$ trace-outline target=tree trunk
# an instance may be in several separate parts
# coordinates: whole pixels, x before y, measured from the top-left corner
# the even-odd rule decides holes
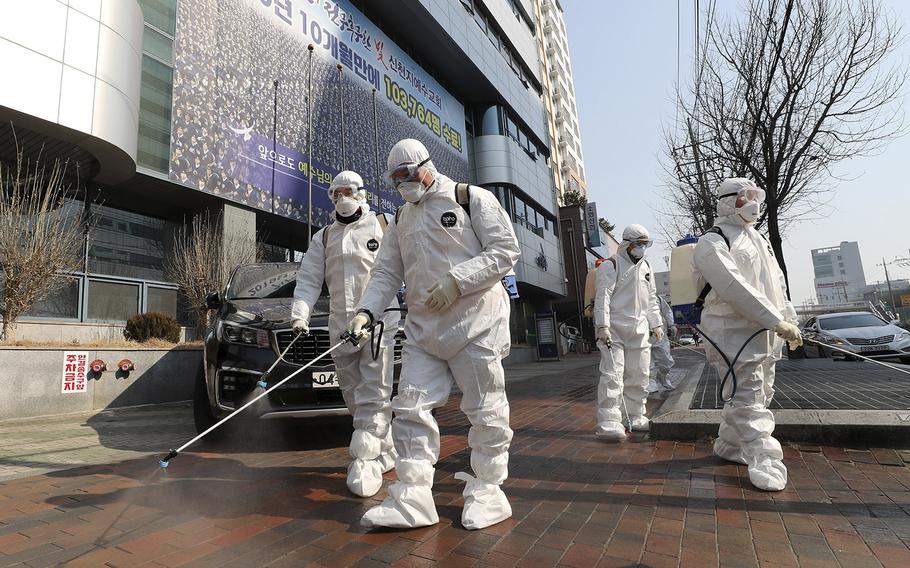
[[[784,275],[787,289],[786,290],[787,298],[791,299],[788,273],[782,247],[782,240],[780,234],[778,217],[776,207],[773,207],[769,204],[767,208],[767,216],[768,238],[777,261]]]

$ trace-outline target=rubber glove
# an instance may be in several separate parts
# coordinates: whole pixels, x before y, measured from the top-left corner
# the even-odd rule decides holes
[[[803,344],[801,333],[798,327],[786,321],[782,320],[775,326],[773,331],[780,337],[788,342],[790,349],[794,350]]]
[[[664,337],[664,332],[662,327],[658,326],[651,330],[653,334],[655,343],[658,343],[662,341]]]
[[[292,323],[292,327],[293,331],[302,335],[305,336],[309,334],[308,320],[299,319],[295,319]]]
[[[602,343],[609,348],[612,346],[612,340],[609,327],[607,326],[599,326],[596,331],[596,335],[597,341]]]
[[[447,274],[427,290],[429,295],[425,302],[425,304],[431,312],[441,312],[449,308],[458,298],[461,293],[453,276]]]
[[[348,325],[348,332],[359,342],[364,336],[363,328],[367,326],[370,322],[370,317],[364,313],[357,313]]]

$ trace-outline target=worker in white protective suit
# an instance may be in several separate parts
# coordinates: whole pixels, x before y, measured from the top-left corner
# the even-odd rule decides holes
[[[787,470],[782,461],[783,455],[780,443],[773,437],[774,417],[768,407],[773,395],[775,363],[781,356],[784,339],[793,347],[803,344],[800,331],[796,324],[796,312],[788,299],[784,276],[769,244],[754,228],[765,193],[750,180],[743,178],[730,178],[721,183],[717,191],[717,226],[700,238],[694,251],[694,266],[699,290],[706,283],[710,285],[702,315],[702,329],[731,360],[752,334],[762,329],[774,331],[760,334],[748,343],[734,366],[737,384],[733,399],[724,405],[718,437],[714,445],[714,454],[727,460],[747,465],[750,480],[757,488],[772,491],[784,490],[787,480]],[[727,364],[713,347],[706,345],[708,358],[721,377],[727,373]]]
[[[397,396],[393,400],[393,439],[399,456],[396,464],[397,478],[384,502],[368,511],[361,521],[366,526],[409,528],[435,524],[439,521],[432,493],[434,470],[440,451],[440,431],[431,411],[447,403],[454,378],[462,393],[461,408],[471,423],[468,439],[471,450],[471,466],[476,477],[460,471],[455,477],[466,482],[462,523],[466,529],[480,529],[511,517],[511,508],[500,486],[507,477],[508,451],[512,437],[502,363],[510,348],[509,299],[501,279],[511,271],[521,253],[509,218],[494,195],[483,188],[458,184],[438,172],[422,142],[407,138],[394,145],[388,157],[387,178],[406,200],[391,226],[357,316],[350,323],[350,332],[356,336],[376,318],[376,311],[389,302],[404,279],[409,309],[405,327],[406,340]]]
[[[597,424],[595,432],[598,437],[610,441],[620,441],[626,439],[626,431],[622,419],[622,405],[625,409],[626,419],[632,431],[648,431],[650,421],[645,414],[650,361],[650,335],[659,341],[664,337],[663,326],[658,305],[654,278],[650,265],[644,258],[645,252],[652,242],[647,230],[642,225],[632,224],[623,231],[623,239],[616,253],[597,268],[594,314],[596,336],[601,353],[600,374],[597,395]]]
[[[655,340],[652,344],[651,351],[650,381],[648,387],[648,392],[656,392],[660,390],[672,390],[676,388],[669,379],[669,373],[674,363],[671,350],[670,339],[676,335],[676,331],[672,309],[668,302],[663,297],[657,296],[658,303],[663,325],[663,336],[660,341]]]
[[[341,171],[332,181],[327,192],[335,207],[334,222],[316,233],[313,237],[298,269],[292,309],[293,327],[295,331],[307,333],[309,318],[326,282],[330,296],[329,333],[337,339],[347,328],[347,323],[355,314],[356,307],[366,287],[384,236],[384,223],[368,206],[361,176],[352,171]],[[382,474],[393,468],[396,455],[390,433],[393,374],[394,338],[400,317],[397,298],[377,309],[377,320],[381,319],[385,325],[375,360],[373,345],[365,339],[358,345],[348,344],[341,346],[332,353],[339,384],[347,407],[353,418],[354,431],[349,449],[352,460],[347,469],[347,487],[356,495],[366,497],[374,495],[382,487]]]

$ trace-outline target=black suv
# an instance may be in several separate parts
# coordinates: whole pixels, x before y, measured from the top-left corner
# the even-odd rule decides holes
[[[208,307],[215,310],[214,321],[205,339],[203,361],[197,377],[194,394],[194,417],[197,431],[201,432],[249,400],[259,378],[287,347],[294,335],[291,326],[291,307],[296,280],[297,263],[258,263],[240,266],[234,272],[224,292],[211,294],[207,299]],[[323,417],[347,415],[331,356],[327,356],[246,410],[237,418]],[[311,315],[309,336],[299,338],[267,378],[267,385],[273,385],[330,348],[339,340],[328,335],[328,298],[324,290]],[[403,335],[400,326],[395,335],[395,379],[399,376]]]

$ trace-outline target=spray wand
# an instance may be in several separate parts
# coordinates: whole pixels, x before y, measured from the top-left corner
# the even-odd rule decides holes
[[[167,468],[170,460],[177,456],[182,451],[217,428],[279,387],[293,378],[297,375],[328,355],[347,342],[354,342],[356,337],[346,332],[340,341],[327,350],[274,385],[261,393],[236,410],[178,448],[169,452],[166,456],[159,461],[160,467]],[[359,340],[359,336],[355,340]]]

